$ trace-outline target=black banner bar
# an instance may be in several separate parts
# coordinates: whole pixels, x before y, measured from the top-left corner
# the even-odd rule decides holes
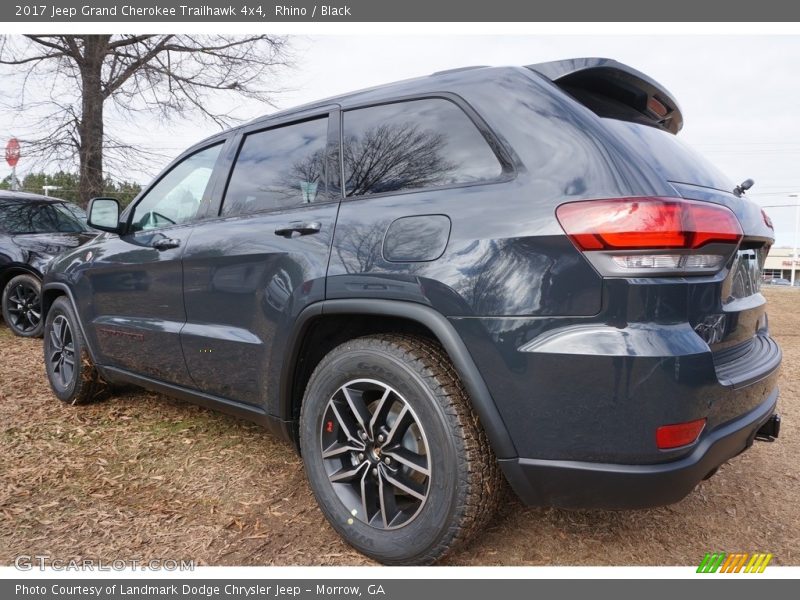
[[[192,579],[188,580],[162,579],[111,580],[45,579],[10,580],[0,581],[0,596],[6,600],[199,600],[356,600],[401,600],[435,598],[456,598],[460,600],[487,600],[498,598],[505,600],[535,600],[541,598],[646,598],[650,600],[665,600],[703,598],[724,598],[731,600],[757,597],[769,593],[782,598],[794,597],[797,583],[791,580],[767,579],[755,575],[750,579],[732,578],[716,575],[707,575],[685,580],[528,580],[522,579],[476,580],[363,579],[293,580],[264,579],[252,580]]]
[[[55,0],[11,0],[0,3],[0,19],[5,22],[231,22],[273,23],[280,22],[588,22],[634,22],[638,21],[669,22],[784,22],[800,20],[800,3],[783,0],[761,0],[757,2],[745,2],[741,0],[672,0],[666,3],[646,2],[639,0],[560,0],[556,2],[533,2],[529,0],[510,0],[434,2],[430,0],[342,0],[326,2],[299,0],[282,3],[244,0]]]

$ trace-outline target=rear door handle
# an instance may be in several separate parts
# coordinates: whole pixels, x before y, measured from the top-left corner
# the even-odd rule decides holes
[[[294,233],[298,233],[300,236],[318,233],[321,229],[321,223],[317,222],[299,222],[297,223],[292,223],[275,229],[274,233],[279,236],[290,238]]]
[[[180,245],[180,240],[176,239],[168,238],[162,238],[157,240],[152,243],[152,247],[160,251],[169,249],[178,248]]]

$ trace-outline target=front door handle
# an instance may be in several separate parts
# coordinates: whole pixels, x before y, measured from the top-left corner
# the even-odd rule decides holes
[[[274,231],[276,235],[288,238],[292,237],[293,233],[297,233],[301,236],[318,233],[321,229],[321,224],[318,222],[300,222],[296,223],[292,223],[278,228]]]
[[[152,243],[152,247],[160,251],[177,248],[180,246],[180,240],[176,239],[168,238],[162,238],[157,240]]]

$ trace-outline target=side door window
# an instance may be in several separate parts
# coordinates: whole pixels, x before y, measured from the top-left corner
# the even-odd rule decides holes
[[[324,117],[245,135],[229,181],[222,210],[223,217],[292,208],[328,200],[326,173],[326,151],[328,135],[328,118]]]
[[[131,217],[130,228],[131,232],[151,230],[183,223],[193,220],[197,216],[223,144],[221,143],[195,153],[176,165],[159,181],[151,188],[136,206]]]

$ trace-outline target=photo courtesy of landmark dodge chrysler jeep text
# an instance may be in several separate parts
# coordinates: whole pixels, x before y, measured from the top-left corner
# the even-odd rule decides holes
[[[650,77],[612,60],[585,58],[518,67],[458,69],[353,93],[265,117],[209,138],[180,155],[121,215],[114,199],[94,199],[89,207],[89,225],[106,233],[52,261],[43,286],[46,370],[56,396],[70,404],[91,400],[105,382],[135,384],[260,422],[298,445],[313,492],[330,524],[355,548],[386,564],[431,563],[481,529],[493,513],[505,478],[524,503],[571,507],[643,508],[676,502],[755,440],[778,437],[777,375],[782,353],[770,334],[759,279],[774,231],[766,215],[725,177],[675,138],[684,120],[674,97]]]

